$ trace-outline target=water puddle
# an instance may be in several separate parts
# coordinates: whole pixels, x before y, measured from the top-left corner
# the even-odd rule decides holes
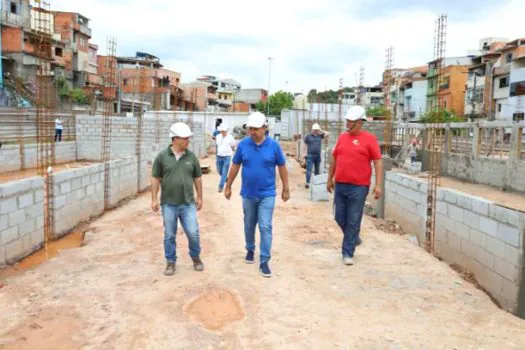
[[[84,239],[84,231],[75,231],[55,241],[49,243],[47,249],[47,254],[46,249],[42,249],[25,258],[19,262],[0,271],[0,281],[1,281],[7,278],[19,275],[26,271],[30,270],[55,257],[59,254],[61,250],[72,249],[80,247],[83,243]]]

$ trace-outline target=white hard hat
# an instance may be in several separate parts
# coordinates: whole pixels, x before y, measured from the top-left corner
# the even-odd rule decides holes
[[[259,112],[252,112],[248,117],[247,127],[261,128],[267,124],[265,115],[263,113]]]
[[[314,123],[312,127],[312,130],[320,130],[320,125],[318,123]]]
[[[228,129],[228,125],[223,123],[224,124],[222,124],[218,127],[218,131],[227,131]]]
[[[365,120],[366,121],[367,119],[366,112],[364,108],[361,106],[357,105],[350,108],[349,108],[346,114],[345,119],[349,121]]]
[[[193,135],[188,125],[182,122],[179,122],[175,123],[170,127],[169,134],[170,139],[174,137],[178,137],[185,138],[190,137]]]

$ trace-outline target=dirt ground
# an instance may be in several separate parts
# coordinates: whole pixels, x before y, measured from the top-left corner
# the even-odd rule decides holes
[[[239,196],[240,178],[236,181],[233,201],[227,201],[217,191],[218,177],[215,171],[204,177],[204,207],[199,215],[205,272],[194,272],[188,255],[187,240],[183,234],[178,235],[178,262],[175,277],[165,277],[162,273],[164,266],[162,217],[149,209],[149,194],[145,194],[100,218],[91,224],[83,247],[64,251],[55,258],[19,276],[8,278],[0,291],[0,349],[315,349],[522,349],[525,342],[525,321],[497,308],[485,294],[463,279],[447,265],[437,260],[403,237],[378,231],[368,217],[363,222],[363,245],[357,249],[355,266],[344,266],[341,261],[340,246],[342,235],[332,218],[329,203],[311,203],[304,187],[304,174],[295,161],[290,160],[292,199],[284,204],[278,199],[274,220],[274,239],[271,266],[275,275],[269,280],[260,276],[257,265],[244,264],[244,244],[241,201]]]

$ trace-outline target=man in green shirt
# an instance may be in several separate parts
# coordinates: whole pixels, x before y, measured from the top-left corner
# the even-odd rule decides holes
[[[152,211],[157,212],[161,206],[164,223],[164,248],[167,265],[164,272],[165,276],[171,276],[175,273],[176,255],[176,241],[177,225],[179,219],[187,236],[189,244],[189,253],[196,271],[202,271],[204,266],[200,258],[201,246],[200,248],[199,226],[196,212],[202,208],[202,183],[201,179],[202,173],[199,161],[193,152],[187,149],[192,132],[187,124],[179,122],[172,125],[170,129],[170,137],[173,143],[158,154],[154,161],[152,169]],[[161,187],[161,196],[160,207],[158,200],[159,187]],[[196,199],[194,195],[193,186],[198,194]]]

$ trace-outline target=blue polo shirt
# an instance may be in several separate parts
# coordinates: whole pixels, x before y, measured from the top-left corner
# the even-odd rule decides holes
[[[283,166],[286,162],[285,157],[280,146],[274,139],[267,137],[263,143],[258,146],[249,136],[239,143],[235,154],[232,161],[235,165],[242,165],[242,174],[241,172],[242,181],[241,196],[249,198],[258,198],[276,196],[276,166]]]

